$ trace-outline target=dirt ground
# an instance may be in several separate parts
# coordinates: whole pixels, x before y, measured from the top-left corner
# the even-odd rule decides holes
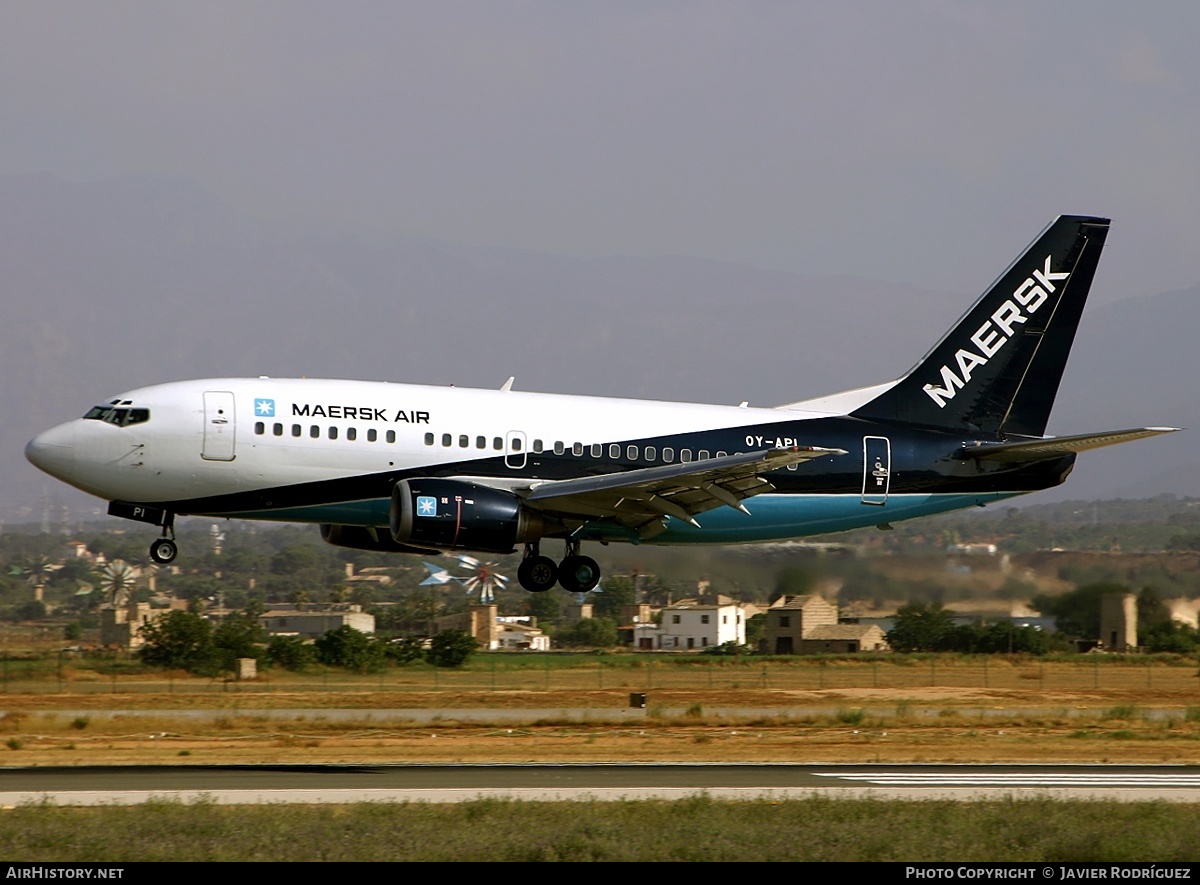
[[[650,692],[646,709],[631,709],[627,691],[498,692],[360,691],[338,693],[275,692],[256,695],[5,695],[0,701],[0,764],[13,766],[139,764],[570,762],[953,762],[1200,763],[1200,702],[1195,691],[1135,689],[1053,692],[928,687],[908,689],[746,690],[665,690]],[[433,710],[427,721],[379,715],[379,710]],[[455,710],[502,709],[494,721],[455,715]],[[200,718],[188,712],[200,709],[213,712]]]

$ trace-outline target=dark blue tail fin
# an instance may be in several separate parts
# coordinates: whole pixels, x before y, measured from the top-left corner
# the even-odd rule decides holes
[[[1109,219],[1081,216],[1062,216],[1049,225],[915,368],[883,393],[853,412],[855,416],[967,432],[1040,437],[1044,432],[1109,227]]]

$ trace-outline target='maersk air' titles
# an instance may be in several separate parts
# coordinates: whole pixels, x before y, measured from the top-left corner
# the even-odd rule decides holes
[[[389,422],[384,408],[361,406],[305,404],[293,403],[291,415],[295,417],[315,417],[369,421]],[[395,423],[430,424],[430,413],[426,411],[399,409],[391,420]]]
[[[767,409],[529,393],[513,390],[511,378],[496,391],[321,379],[214,378],[154,385],[123,393],[88,409],[84,416],[46,431],[26,445],[27,459],[45,472],[109,502],[109,513],[159,527],[150,555],[161,563],[175,559],[174,520],[178,514],[315,523],[326,541],[343,547],[431,556],[443,551],[524,552],[517,575],[523,588],[539,593],[557,584],[576,594],[596,588],[601,569],[582,549],[583,543],[686,544],[779,540],[876,525],[999,501],[1062,483],[1081,451],[1172,431],[1161,426],[1048,438],[1046,426],[1110,223],[1106,218],[1063,215],[1050,224],[910,373],[892,382]],[[561,558],[542,552],[551,543],[562,544]]]
[[[1051,272],[1052,257],[1047,255],[1042,269],[1034,269],[1030,277],[1023,281],[1013,293],[1012,300],[1007,300],[969,338],[978,347],[979,353],[960,348],[955,355],[958,368],[958,375],[946,364],[940,368],[942,387],[927,383],[923,389],[940,408],[971,380],[973,368],[987,363],[1014,335],[1014,324],[1024,324],[1048,299],[1050,294],[1057,291],[1054,282],[1064,281],[1070,276],[1069,272]],[[1018,304],[1025,308],[1026,314],[1022,314]]]

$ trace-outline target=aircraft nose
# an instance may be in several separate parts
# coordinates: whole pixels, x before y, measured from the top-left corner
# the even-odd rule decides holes
[[[25,449],[25,454],[28,461],[43,471],[58,478],[64,478],[73,471],[75,458],[75,427],[73,423],[66,423],[41,433],[28,443]]]

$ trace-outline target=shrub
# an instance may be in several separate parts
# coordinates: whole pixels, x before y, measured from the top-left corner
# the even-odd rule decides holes
[[[426,660],[435,666],[450,668],[458,667],[465,663],[477,648],[477,643],[471,635],[462,630],[445,630],[433,637],[430,647],[426,653]]]

